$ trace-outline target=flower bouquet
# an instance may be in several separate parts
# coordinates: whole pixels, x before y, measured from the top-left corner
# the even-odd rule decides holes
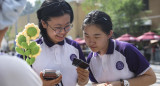
[[[15,48],[16,52],[17,52],[22,55],[23,55],[23,59],[30,65],[32,65],[34,62],[36,57],[40,54],[41,50],[40,45],[38,44],[34,41],[32,40],[35,40],[38,36],[39,38],[40,31],[38,27],[38,26],[33,23],[28,23],[30,24],[25,25],[25,29],[21,32],[18,33],[18,35],[16,35],[16,41],[15,39],[17,47]]]

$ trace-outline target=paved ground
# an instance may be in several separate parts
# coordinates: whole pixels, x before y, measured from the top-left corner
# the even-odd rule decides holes
[[[152,68],[155,73],[156,73],[157,81],[154,85],[150,85],[153,86],[160,86],[160,65],[151,65]]]

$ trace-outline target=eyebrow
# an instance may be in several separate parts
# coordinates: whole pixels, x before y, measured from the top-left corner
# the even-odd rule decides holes
[[[102,34],[94,34],[94,36],[100,36]],[[87,35],[89,34],[85,33],[83,34]]]
[[[94,34],[94,36],[100,36],[102,34]]]
[[[57,25],[53,25],[56,26],[62,26],[62,24],[55,24]],[[70,24],[70,22],[68,22],[64,25],[66,25]]]

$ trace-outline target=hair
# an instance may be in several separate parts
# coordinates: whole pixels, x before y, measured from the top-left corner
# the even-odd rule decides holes
[[[41,21],[42,20],[46,23],[51,19],[49,18],[63,16],[65,14],[69,14],[70,16],[70,23],[72,23],[74,18],[73,13],[73,11],[70,5],[64,0],[45,0],[42,4],[40,8],[39,10],[38,8],[37,15],[38,19],[39,23],[39,25],[38,23],[41,32],[40,32],[43,38],[48,39],[46,40],[51,41],[47,38],[49,38],[47,33],[46,29],[43,28]]]
[[[104,12],[95,10],[93,11],[92,11],[89,13],[88,13],[83,22],[82,26],[82,30],[84,30],[85,27],[89,25],[96,25],[97,27],[101,27],[100,28],[105,34],[109,34],[112,29],[112,22],[110,16]]]

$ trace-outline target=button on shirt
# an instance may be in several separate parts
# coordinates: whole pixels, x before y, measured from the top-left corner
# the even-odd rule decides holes
[[[132,45],[128,43],[119,41],[115,41],[111,39],[109,39],[109,47],[107,53],[103,55],[101,55],[96,52],[91,52],[89,56],[88,57],[87,62],[89,63],[90,67],[89,69],[90,73],[90,78],[92,82],[104,83],[108,81],[116,81],[122,79],[129,79],[139,75],[143,74],[150,68],[148,63],[143,55],[139,52],[137,48]]]
[[[32,66],[34,70],[35,70],[38,75],[42,70],[47,69],[59,70],[61,72],[62,76],[62,82],[64,86],[76,86],[77,80],[77,74],[76,67],[72,65],[72,60],[71,62],[70,56],[74,54],[74,55],[78,56],[76,57],[85,61],[85,59],[83,55],[82,51],[79,45],[74,41],[70,40],[66,38],[63,45],[55,44],[53,46],[49,47],[44,43],[46,42],[42,42],[41,46],[42,50],[42,51],[38,57],[37,56],[36,60]]]

